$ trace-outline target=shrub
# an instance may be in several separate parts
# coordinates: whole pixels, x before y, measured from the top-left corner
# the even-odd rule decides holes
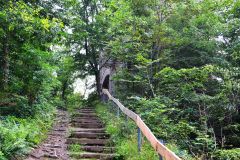
[[[188,150],[188,152],[197,157],[203,157],[208,160],[218,146],[222,146],[225,148],[239,148],[240,139],[239,138],[240,132],[238,122],[240,117],[238,113],[239,103],[239,84],[233,81],[231,73],[226,69],[223,70],[217,66],[211,65],[205,65],[207,66],[180,69],[176,69],[168,67],[164,68],[154,75],[154,85],[155,97],[139,96],[139,93],[130,93],[129,89],[125,89],[125,93],[121,91],[122,96],[117,97],[125,97],[121,101],[132,110],[137,112],[144,120],[157,137],[165,140],[171,143],[175,143],[184,150]]]
[[[51,110],[51,112],[45,112],[41,114],[36,115],[34,118],[19,118],[12,116],[4,117],[0,122],[0,160],[6,158],[6,159],[10,159],[16,156],[17,157],[22,156],[27,153],[30,149],[30,148],[39,143],[45,138],[45,135],[49,128],[50,128],[53,117],[54,110]]]
[[[0,151],[0,160],[7,160],[1,150]]]
[[[222,150],[218,150],[214,153],[213,158],[215,160],[239,160],[240,158],[240,148],[234,148],[236,149]]]
[[[74,93],[76,94],[71,94],[67,96],[67,107],[70,112],[77,108],[80,108],[82,106],[83,102],[83,98],[81,94],[79,93]]]

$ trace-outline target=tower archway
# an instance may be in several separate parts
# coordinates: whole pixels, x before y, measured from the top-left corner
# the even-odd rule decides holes
[[[105,89],[109,90],[110,86],[110,83],[109,78],[110,80],[110,75],[108,75],[110,74],[106,75],[104,79],[101,87],[103,88],[101,89]],[[108,99],[107,95],[103,94],[102,96],[102,100],[104,101],[108,101]]]
[[[106,76],[104,80],[102,85],[102,89],[108,89],[109,91],[109,82],[110,84],[109,79],[109,75],[106,75]]]

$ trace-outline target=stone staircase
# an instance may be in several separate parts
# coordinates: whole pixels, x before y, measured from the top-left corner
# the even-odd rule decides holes
[[[71,123],[70,134],[67,140],[69,157],[74,160],[77,159],[91,159],[112,160],[117,159],[118,155],[113,152],[115,152],[115,148],[110,145],[109,140],[109,136],[105,131],[104,125],[103,124],[96,114],[94,109],[89,107],[90,108],[84,108],[77,111],[76,112],[76,113],[72,115],[71,119]],[[75,150],[72,149],[74,145],[78,146],[79,150],[73,149]]]

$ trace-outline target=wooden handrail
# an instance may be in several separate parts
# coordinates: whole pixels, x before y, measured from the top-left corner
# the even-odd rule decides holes
[[[143,121],[138,114],[137,114],[125,107],[115,98],[109,93],[107,89],[102,89],[103,93],[107,95],[109,99],[113,101],[120,109],[123,113],[133,120],[140,129],[143,134],[147,139],[158,154],[159,154],[164,158],[167,160],[181,160],[175,153],[170,150],[160,142],[158,140],[151,131],[148,127]]]

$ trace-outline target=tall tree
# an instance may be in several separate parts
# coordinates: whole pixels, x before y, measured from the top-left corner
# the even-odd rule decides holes
[[[62,24],[58,19],[45,17],[40,14],[42,10],[39,6],[26,3],[23,1],[13,1],[6,1],[2,2],[0,14],[0,19],[1,23],[0,28],[0,51],[2,59],[1,64],[1,86],[3,96],[3,100],[11,99],[13,95],[27,96],[29,104],[32,105],[36,101],[38,96],[43,88],[44,83],[49,80],[52,75],[54,65],[52,61],[53,54],[50,50],[50,45],[53,45],[54,40],[58,38],[58,34],[61,30]]]
[[[100,72],[101,66],[99,66],[99,57],[103,50],[105,45],[104,43],[106,35],[106,24],[102,21],[98,15],[104,10],[104,6],[103,1],[90,0],[84,0],[80,1],[73,1],[74,5],[69,11],[72,18],[69,26],[72,30],[72,34],[69,35],[69,43],[71,51],[74,55],[76,62],[77,66],[79,66],[79,69],[86,72],[82,72],[83,76],[86,73],[95,76],[97,91],[99,95],[101,91],[100,80]]]

